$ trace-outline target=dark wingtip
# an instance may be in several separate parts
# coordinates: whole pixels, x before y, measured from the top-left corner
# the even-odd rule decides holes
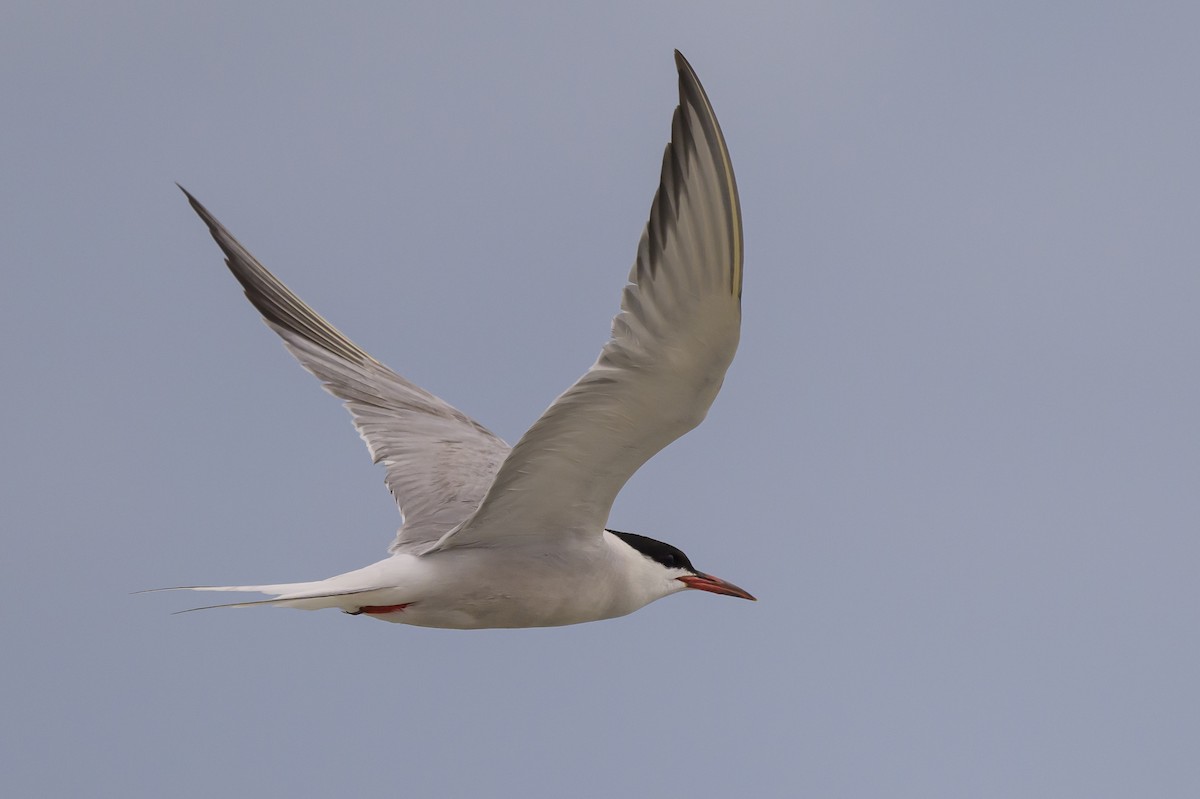
[[[695,70],[677,48],[674,52],[679,79],[680,108],[691,106],[696,110],[703,136],[718,162],[724,161],[724,167],[728,174],[728,184],[725,188],[725,202],[736,219],[735,226],[736,253],[732,256],[736,264],[730,288],[740,301],[742,294],[741,247],[742,231],[741,213],[732,166],[729,162],[727,146],[712,106]]]
[[[174,183],[184,194],[193,210],[197,213],[209,228],[215,239],[216,235],[215,228],[217,224],[216,221],[202,204],[185,188],[179,182]]]
[[[711,107],[696,71],[680,51],[675,50],[675,59],[678,73],[681,104],[684,104],[685,99],[692,104],[701,107]]]
[[[675,50],[674,53],[676,67],[681,80],[690,84],[699,85],[699,79],[694,69],[690,63],[679,50]]]

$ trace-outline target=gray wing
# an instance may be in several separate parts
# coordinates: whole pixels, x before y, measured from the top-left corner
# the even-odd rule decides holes
[[[478,423],[435,396],[408,381],[371,357],[306,305],[246,250],[187,190],[183,191],[226,256],[226,265],[245,289],[245,295],[304,367],[320,379],[328,391],[344,401],[375,462],[386,465],[386,484],[400,506],[405,521],[389,551],[404,552],[423,550],[475,511],[510,447]]]
[[[727,147],[710,104],[692,68],[677,51],[680,102],[673,119],[671,140],[664,153],[660,183],[609,341],[589,371],[553,403],[510,452],[477,511],[462,526],[442,539],[435,548],[485,545],[499,540],[532,542],[542,536],[600,536],[618,491],[645,461],[702,421],[716,396],[736,350],[740,332],[743,249],[739,201]]]

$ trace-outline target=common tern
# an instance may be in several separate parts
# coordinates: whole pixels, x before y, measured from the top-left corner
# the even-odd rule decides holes
[[[616,494],[643,463],[703,420],[722,384],[740,337],[743,247],[739,200],[726,143],[704,89],[689,63],[676,51],[680,98],[662,162],[660,181],[608,341],[590,369],[552,404],[512,448],[485,427],[375,360],[311,309],[251,255],[191,193],[183,191],[221,249],[247,297],[300,363],[345,403],[375,462],[386,466],[386,483],[401,509],[403,523],[385,560],[323,580],[281,584],[185,587],[191,591],[261,592],[273,598],[208,607],[271,605],[308,609],[334,608],[387,621],[429,627],[469,629],[566,625],[623,616],[663,597],[689,589],[754,600],[746,590],[696,569],[680,548],[641,535],[605,529]]]

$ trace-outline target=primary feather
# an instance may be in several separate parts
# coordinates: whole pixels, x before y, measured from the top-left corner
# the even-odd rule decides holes
[[[321,380],[326,390],[343,400],[374,461],[386,466],[386,483],[399,506],[405,521],[389,551],[410,552],[426,548],[474,512],[510,447],[478,422],[376,361],[302,301],[258,261],[196,198],[183,189],[190,203],[225,254],[228,268],[243,286],[247,297],[302,365]]]

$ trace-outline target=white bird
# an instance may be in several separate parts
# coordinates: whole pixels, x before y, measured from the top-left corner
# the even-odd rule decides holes
[[[702,421],[720,388],[739,341],[743,248],[739,201],[729,155],[714,112],[693,69],[676,50],[680,99],[663,159],[660,182],[611,333],[595,364],[548,408],[512,449],[483,426],[378,362],[323,319],[271,274],[185,189],[190,204],[207,225],[250,301],[302,365],[344,402],[375,461],[386,465],[386,482],[404,517],[387,559],[325,580],[284,584],[190,587],[186,590],[260,592],[274,598],[211,607],[236,607],[265,604],[306,609],[330,608],[410,625],[466,629],[565,625],[622,616],[675,592],[693,589],[753,600],[744,589],[695,569],[682,550],[648,537],[605,529],[616,494],[645,461]]]

